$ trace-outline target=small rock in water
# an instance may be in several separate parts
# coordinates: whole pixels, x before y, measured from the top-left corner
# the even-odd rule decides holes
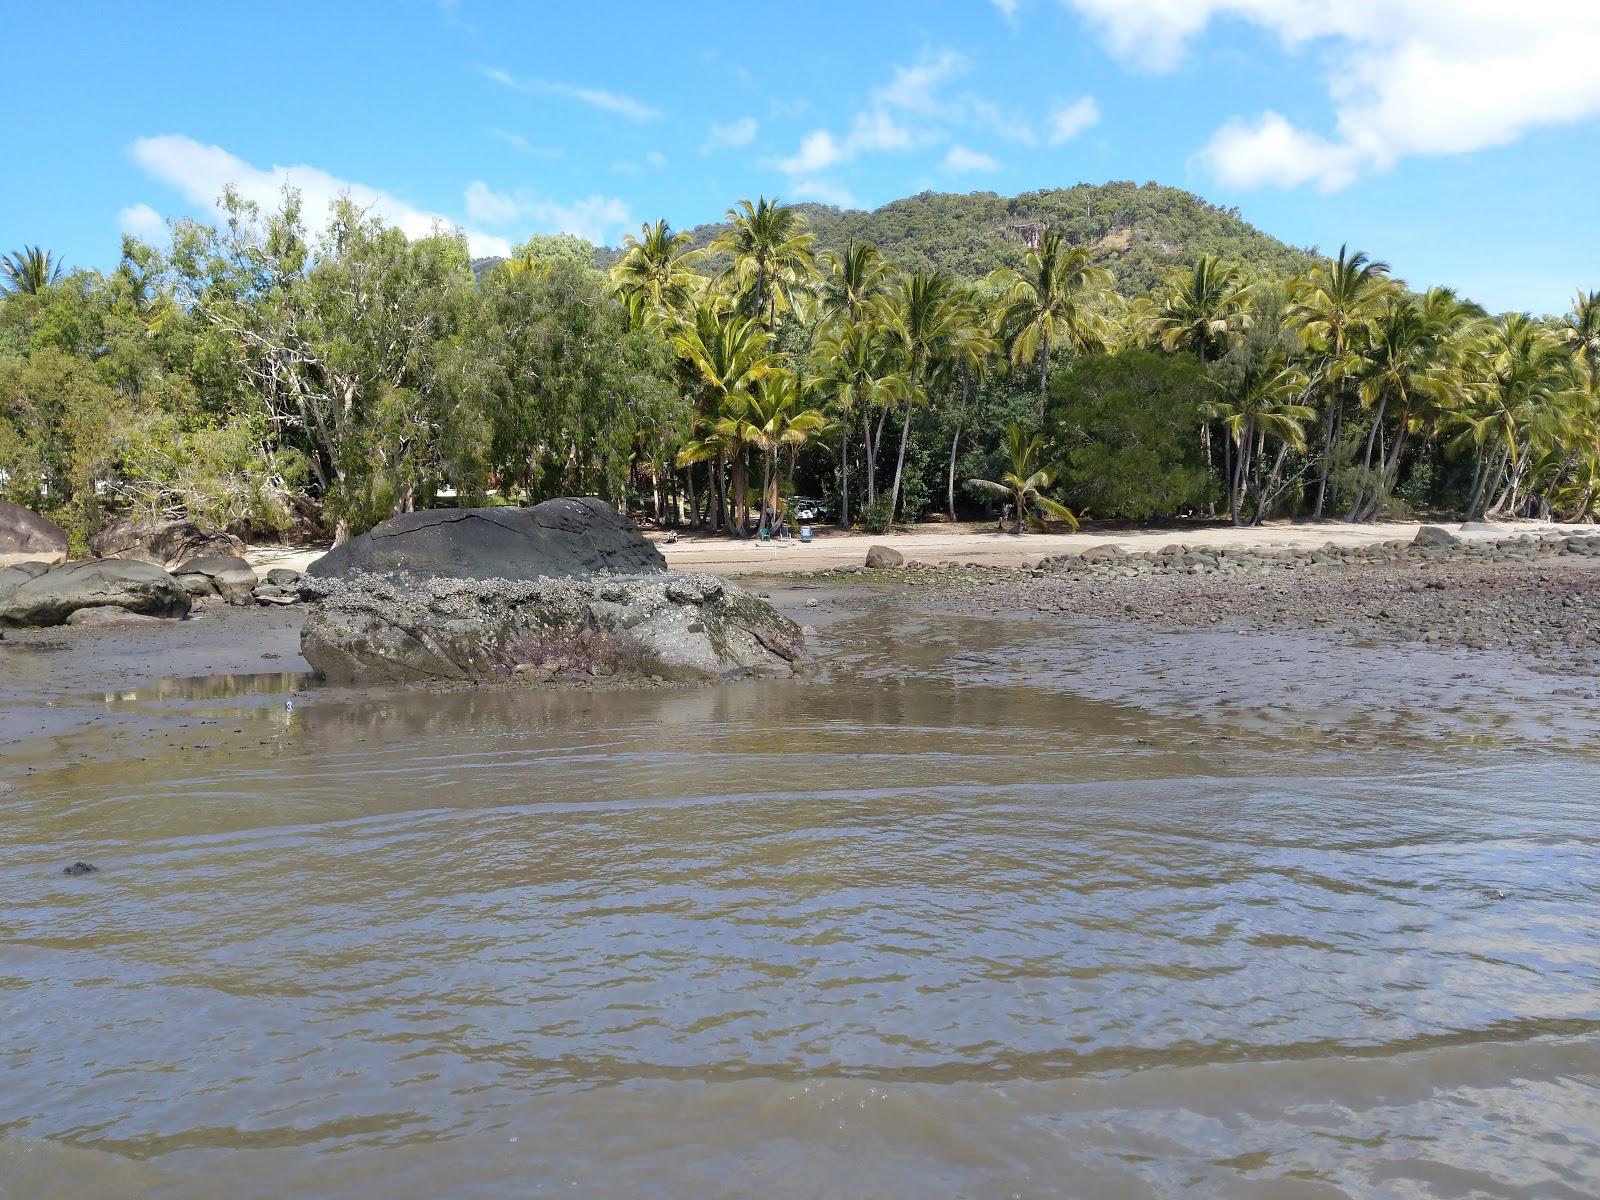
[[[807,598],[805,602],[805,607],[809,608],[813,608],[817,607],[819,602],[816,598],[812,597],[813,598]]]
[[[1485,899],[1492,901],[1498,901],[1508,899],[1508,894],[1501,890],[1497,889],[1489,889],[1484,892]]]
[[[98,868],[91,864],[80,860],[74,862],[63,869],[63,874],[69,876],[80,876],[97,872]]]

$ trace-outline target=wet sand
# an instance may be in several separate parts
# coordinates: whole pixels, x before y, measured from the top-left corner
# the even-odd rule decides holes
[[[1593,1196],[1600,1186],[1600,941],[1596,937],[1600,712],[1558,690],[1576,686],[1503,651],[1349,638],[1342,630],[1177,624],[1054,611],[1029,600],[1027,575],[1001,572],[950,591],[895,579],[752,581],[809,626],[827,670],[816,680],[629,692],[353,691],[313,687],[296,673],[294,610],[240,610],[174,626],[54,631],[56,651],[0,643],[0,668],[32,697],[0,708],[5,826],[0,836],[0,1193],[171,1197],[698,1196]],[[58,873],[76,857],[102,868],[79,880]]]

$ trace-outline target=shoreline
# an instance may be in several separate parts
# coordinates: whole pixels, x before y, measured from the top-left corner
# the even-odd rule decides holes
[[[818,526],[813,543],[763,544],[753,537],[739,540],[720,535],[650,531],[646,535],[661,551],[671,571],[702,571],[734,578],[750,576],[802,575],[862,565],[869,547],[882,545],[901,553],[908,563],[939,566],[1035,567],[1043,559],[1106,545],[1119,545],[1131,554],[1151,554],[1171,546],[1209,547],[1224,550],[1311,550],[1325,546],[1364,547],[1400,539],[1410,541],[1427,521],[1351,524],[1338,521],[1307,523],[1281,521],[1250,528],[1210,524],[1087,529],[1074,533],[1024,533],[1019,536],[997,531],[990,523],[923,524],[881,535]],[[1519,534],[1578,536],[1595,527],[1509,520],[1464,530],[1454,523],[1444,525],[1464,541],[1487,541]],[[260,546],[250,547],[244,556],[260,573],[279,567],[302,571],[329,550],[327,546]]]

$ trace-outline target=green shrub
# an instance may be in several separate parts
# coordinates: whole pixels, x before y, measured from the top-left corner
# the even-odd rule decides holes
[[[893,509],[893,501],[889,495],[883,494],[863,508],[861,516],[864,529],[869,533],[876,534],[886,533],[892,525]]]

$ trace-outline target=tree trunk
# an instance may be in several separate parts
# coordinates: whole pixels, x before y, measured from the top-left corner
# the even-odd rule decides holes
[[[848,424],[841,426],[841,514],[839,525],[841,529],[848,530],[850,522],[850,491],[849,468],[850,448]]]
[[[948,474],[948,516],[953,525],[957,518],[956,512],[955,493],[956,469],[959,440],[961,432],[961,422],[958,421],[953,435]]]
[[[1346,520],[1358,520],[1368,505],[1370,496],[1375,500],[1377,490],[1371,478],[1372,460],[1375,445],[1386,409],[1387,395],[1386,390],[1380,398],[1369,433],[1365,449],[1361,478],[1358,490],[1346,515]]]
[[[905,464],[909,430],[914,405],[908,402],[902,426],[891,498],[891,522],[899,506],[904,465]]]
[[[769,499],[773,478],[773,452],[769,449],[764,451],[763,464],[763,476],[759,527],[771,531],[770,518]]]
[[[1041,331],[1040,394],[1040,425],[1042,430],[1048,403],[1049,340],[1048,331]]]
[[[1224,423],[1223,436],[1224,477],[1231,523],[1235,526],[1240,525],[1237,497],[1237,489],[1238,479],[1233,460],[1233,439]]]

